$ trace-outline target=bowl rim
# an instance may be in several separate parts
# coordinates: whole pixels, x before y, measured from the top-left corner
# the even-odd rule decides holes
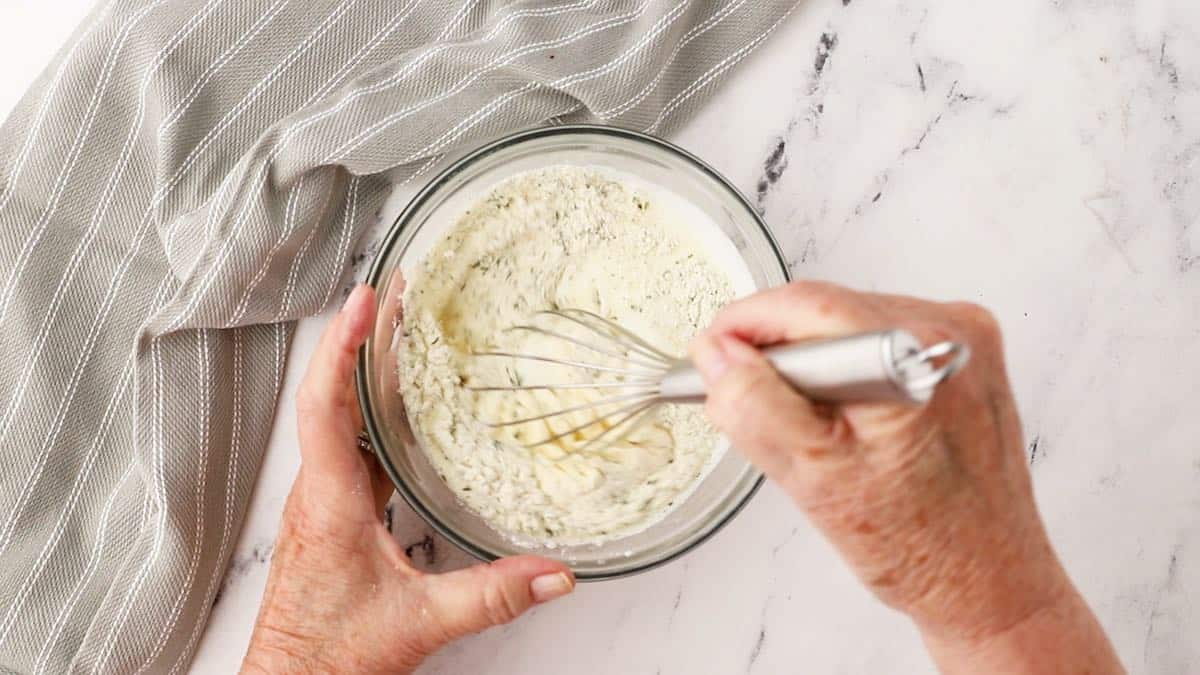
[[[697,156],[677,145],[651,134],[619,127],[595,124],[565,124],[530,128],[511,133],[484,144],[456,160],[422,187],[401,211],[385,233],[364,281],[378,291],[386,262],[413,214],[449,180],[476,162],[502,149],[536,139],[557,136],[583,134],[616,137],[656,147],[685,159],[730,193],[760,229],[776,258],[786,282],[792,281],[790,268],[774,235],[762,217],[743,193],[722,174]],[[385,470],[398,494],[430,527],[459,548],[482,562],[493,562],[501,557],[466,540],[445,524],[422,503],[410,489],[382,448],[381,435],[369,405],[367,386],[367,349],[365,343],[359,350],[355,372],[355,386],[364,426],[373,453]],[[662,566],[692,551],[709,540],[737,516],[758,492],[765,480],[760,470],[755,483],[730,511],[687,545],[669,554],[637,566],[609,572],[584,572],[574,574],[579,581],[596,581],[631,576]]]

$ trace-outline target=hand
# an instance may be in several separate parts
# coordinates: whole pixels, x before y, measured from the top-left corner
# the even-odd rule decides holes
[[[1121,672],[1110,645],[1055,556],[1034,503],[1019,421],[1007,380],[999,328],[987,311],[969,304],[939,304],[902,297],[867,294],[820,283],[795,283],[740,300],[722,310],[710,328],[693,343],[692,356],[708,386],[707,413],[733,444],[784,490],[834,545],[865,585],[881,600],[913,618],[942,668],[965,672],[1086,672]],[[965,368],[940,386],[932,401],[925,406],[867,403],[831,408],[809,402],[785,383],[753,346],[835,336],[890,327],[907,328],[925,345],[947,339],[967,342],[974,356]],[[1042,652],[1028,634],[1036,628],[1043,633]]]
[[[297,402],[302,464],[287,501],[262,604],[244,664],[243,671],[290,672],[411,672],[423,659],[452,640],[512,620],[532,606],[570,593],[575,583],[570,571],[558,562],[529,556],[515,557],[441,575],[428,575],[416,570],[382,523],[382,510],[393,489],[376,461],[356,447],[361,420],[352,388],[355,357],[374,320],[374,293],[369,286],[359,285],[327,328],[309,365]]]

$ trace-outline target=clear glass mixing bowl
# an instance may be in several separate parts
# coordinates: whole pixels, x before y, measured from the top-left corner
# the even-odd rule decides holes
[[[358,392],[366,428],[375,451],[401,495],[434,529],[469,553],[485,561],[516,553],[542,555],[565,561],[581,580],[605,579],[643,571],[684,554],[715,533],[746,504],[762,482],[762,475],[738,453],[726,451],[694,490],[666,516],[643,531],[599,544],[551,546],[532,541],[518,541],[496,530],[457,499],[439,477],[413,435],[399,390],[396,350],[400,342],[404,273],[416,266],[429,248],[482,193],[513,174],[544,167],[564,165],[599,166],[633,175],[671,191],[696,206],[724,231],[744,260],[758,289],[788,282],[787,267],[776,242],[748,201],[723,177],[699,159],[669,143],[647,135],[609,127],[574,125],[541,128],[513,134],[470,153],[430,182],[396,218],[366,280],[377,289],[378,320],[360,355],[357,373]]]

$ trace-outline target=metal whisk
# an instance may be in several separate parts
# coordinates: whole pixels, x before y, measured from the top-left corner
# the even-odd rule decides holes
[[[599,358],[584,360],[502,350],[475,352],[473,356],[545,362],[575,369],[609,380],[466,387],[475,392],[498,392],[574,390],[613,391],[611,395],[553,411],[513,420],[485,423],[494,428],[515,426],[593,410],[593,418],[525,446],[531,448],[553,443],[596,426],[603,429],[576,450],[581,452],[605,440],[616,442],[628,436],[661,403],[700,403],[705,399],[705,383],[689,361],[669,355],[625,327],[595,313],[579,309],[559,309],[536,313],[529,323],[513,326],[507,330],[533,333],[578,347]],[[930,399],[937,385],[962,367],[970,356],[966,344],[948,341],[925,348],[906,330],[893,329],[830,339],[791,343],[763,349],[764,355],[793,387],[810,399],[831,403],[893,401],[920,404]],[[583,332],[583,338],[535,323],[539,317],[556,320]],[[945,359],[940,366],[933,365],[938,359]]]

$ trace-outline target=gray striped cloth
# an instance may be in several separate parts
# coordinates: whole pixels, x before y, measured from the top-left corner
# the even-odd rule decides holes
[[[0,667],[14,671],[178,672],[187,668],[242,521],[271,424],[294,321],[323,309],[335,295],[357,236],[370,224],[395,178],[418,179],[446,151],[502,132],[557,120],[596,120],[659,133],[697,107],[729,70],[765,39],[791,10],[791,0],[526,0],[104,0],[88,17],[0,130],[0,590]]]

